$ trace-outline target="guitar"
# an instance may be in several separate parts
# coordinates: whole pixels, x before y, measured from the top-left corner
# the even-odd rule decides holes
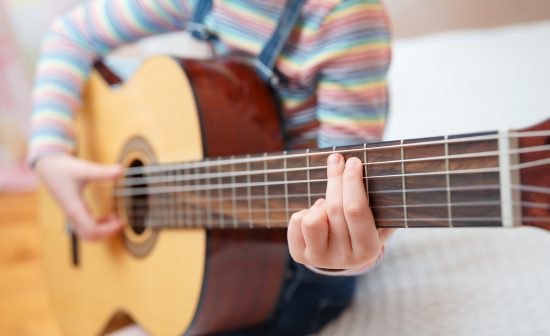
[[[119,163],[126,167],[125,176],[110,185],[90,186],[85,195],[95,216],[116,211],[125,224],[123,234],[94,244],[80,241],[67,228],[69,224],[55,202],[43,189],[40,193],[40,218],[44,249],[45,268],[54,310],[67,335],[97,335],[114,328],[129,318],[153,335],[201,335],[259,324],[270,316],[283,284],[288,256],[284,229],[292,212],[308,207],[325,192],[327,156],[333,152],[360,158],[365,168],[364,179],[377,227],[506,227],[529,226],[550,230],[550,120],[521,131],[495,132],[362,144],[353,146],[284,151],[280,120],[272,94],[250,67],[235,60],[199,61],[157,57],[146,61],[129,81],[123,82],[104,65],[97,65],[85,89],[85,105],[77,120],[78,157],[102,163]]]

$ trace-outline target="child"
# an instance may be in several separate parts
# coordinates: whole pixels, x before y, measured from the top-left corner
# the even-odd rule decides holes
[[[119,166],[104,166],[73,158],[74,142],[73,117],[80,103],[81,91],[94,60],[118,46],[152,34],[189,29],[196,36],[208,38],[221,54],[237,54],[259,60],[258,70],[265,79],[272,82],[279,78],[276,88],[282,104],[284,125],[289,137],[288,147],[292,148],[350,144],[380,139],[387,110],[386,76],[390,60],[390,39],[386,12],[378,0],[314,0],[304,1],[220,0],[213,3],[209,0],[100,0],[78,7],[54,21],[44,39],[35,85],[29,160],[68,216],[80,238],[90,240],[100,239],[116,233],[122,225],[115,215],[99,221],[91,217],[79,193],[88,181],[115,178],[122,174]],[[362,183],[362,164],[355,158],[345,161],[341,155],[333,154],[328,158],[326,198],[318,200],[312,207],[293,214],[289,223],[288,240],[290,254],[299,265],[292,265],[301,275],[293,286],[293,292],[276,318],[265,325],[234,334],[299,335],[315,332],[341,312],[350,303],[355,281],[354,277],[327,277],[318,273],[334,275],[354,275],[366,272],[381,258],[385,241],[392,230],[376,229]],[[266,52],[264,48],[278,26],[281,33],[272,49]],[[295,13],[297,22],[287,22]]]

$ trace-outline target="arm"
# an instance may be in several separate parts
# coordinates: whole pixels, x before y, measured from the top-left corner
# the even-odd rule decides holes
[[[326,19],[319,33],[321,42],[317,52],[320,56],[316,65],[319,69],[319,77],[317,95],[318,107],[317,114],[321,125],[318,138],[319,147],[360,143],[381,139],[388,109],[387,76],[391,56],[390,35],[386,11],[381,4],[358,0],[342,2]]]
[[[317,100],[317,113],[320,124],[318,143],[320,147],[361,143],[381,138],[388,106],[386,78],[390,60],[390,35],[385,8],[379,3],[360,0],[350,0],[338,4],[325,19],[318,32],[317,45],[308,64],[318,75]],[[362,164],[356,159],[351,159],[346,162],[341,157],[335,162],[327,162],[328,178],[326,200],[322,200],[309,209],[296,214],[291,221],[289,231],[289,242],[293,257],[319,273],[331,275],[355,275],[367,272],[382,260],[385,242],[394,230],[388,229],[376,229],[363,186]]]
[[[179,30],[183,29],[189,11],[182,0],[98,0],[75,8],[66,14],[55,19],[44,37],[36,72],[36,77],[33,93],[33,110],[31,118],[32,131],[29,147],[28,163],[34,164],[39,157],[54,154],[72,154],[75,146],[73,121],[81,103],[81,91],[95,60],[104,55],[116,47],[153,34]]]
[[[31,119],[32,132],[29,147],[28,162],[35,167],[36,171],[64,211],[80,238],[94,240],[112,235],[121,228],[121,224],[114,214],[98,219],[93,218],[81,196],[82,191],[87,183],[94,180],[113,179],[121,174],[121,167],[99,165],[72,157],[75,148],[74,119],[81,102],[81,90],[95,60],[118,46],[153,34],[183,29],[188,10],[183,4],[184,0],[98,0],[78,7],[55,20],[45,35],[36,72],[36,79],[33,91],[33,111]]]

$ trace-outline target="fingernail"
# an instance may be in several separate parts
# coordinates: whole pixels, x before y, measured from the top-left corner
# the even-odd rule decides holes
[[[354,157],[350,157],[346,162],[346,167],[355,167],[361,165],[361,161],[358,158]]]
[[[338,154],[331,154],[328,159],[329,164],[335,164],[339,163],[340,159],[340,155]]]

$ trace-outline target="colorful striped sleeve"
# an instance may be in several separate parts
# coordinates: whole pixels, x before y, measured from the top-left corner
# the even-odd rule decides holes
[[[341,2],[326,17],[319,31],[318,41],[311,62],[313,66],[318,68],[317,105],[317,116],[320,123],[318,134],[319,147],[362,143],[366,141],[379,140],[382,136],[388,108],[387,76],[391,55],[389,24],[386,9],[376,0],[350,0]]]
[[[31,135],[29,146],[28,163],[32,165],[40,156],[63,153],[73,153],[75,148],[74,117],[81,104],[81,91],[94,60],[116,47],[149,35],[183,29],[189,12],[184,0],[98,0],[79,6],[53,21],[43,40],[40,57],[37,64],[35,84],[33,90],[33,110],[31,120]]]

